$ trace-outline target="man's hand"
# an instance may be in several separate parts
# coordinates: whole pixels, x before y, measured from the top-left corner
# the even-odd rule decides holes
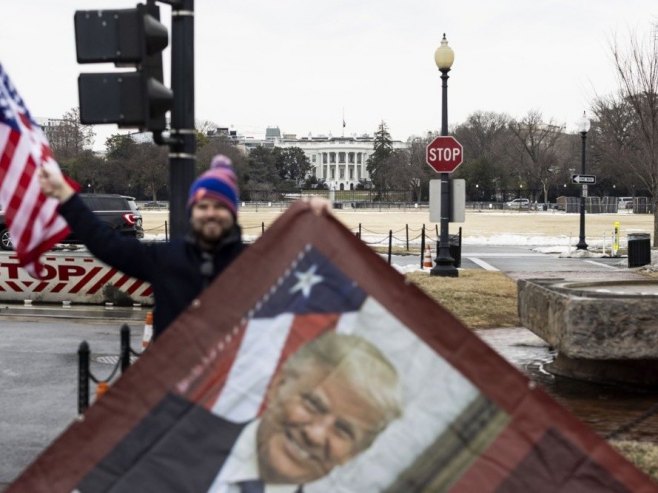
[[[39,168],[39,183],[44,194],[49,197],[55,198],[61,203],[66,202],[75,192],[73,188],[68,184],[61,173],[49,171],[44,167]]]
[[[309,198],[303,198],[304,202],[308,203],[312,211],[315,215],[330,214],[332,210],[331,202],[327,199],[321,197],[313,196]]]

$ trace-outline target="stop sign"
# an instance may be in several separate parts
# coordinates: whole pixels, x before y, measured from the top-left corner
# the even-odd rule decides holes
[[[439,136],[426,146],[426,163],[438,173],[452,173],[463,161],[463,147],[453,136]]]

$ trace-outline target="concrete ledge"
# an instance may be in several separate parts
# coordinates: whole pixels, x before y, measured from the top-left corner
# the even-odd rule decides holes
[[[528,279],[518,281],[518,310],[521,323],[556,349],[559,355],[553,366],[556,374],[589,380],[658,386],[658,281],[567,282],[559,279]]]

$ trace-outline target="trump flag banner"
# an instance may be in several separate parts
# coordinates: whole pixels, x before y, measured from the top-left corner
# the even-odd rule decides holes
[[[42,167],[46,167],[50,173],[60,173],[59,167],[55,161],[43,130],[33,119],[24,102],[11,82],[8,75],[0,63],[0,209],[4,211],[13,245],[21,266],[33,277],[40,278],[42,274],[40,255],[67,236],[69,232],[68,224],[57,212],[58,201],[46,197],[41,191],[38,181],[38,170]]]
[[[469,493],[520,492],[658,492],[658,486],[619,454],[614,449],[507,362],[449,312],[411,284],[331,215],[316,216],[304,202],[294,204],[191,305],[134,365],[11,484],[5,493],[34,492],[122,493],[143,492],[233,493],[247,491],[325,493],[330,491],[387,493],[444,492]]]

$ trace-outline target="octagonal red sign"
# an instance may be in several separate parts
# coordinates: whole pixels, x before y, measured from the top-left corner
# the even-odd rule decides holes
[[[426,163],[438,173],[452,173],[463,161],[463,147],[453,136],[438,136],[426,146]]]

